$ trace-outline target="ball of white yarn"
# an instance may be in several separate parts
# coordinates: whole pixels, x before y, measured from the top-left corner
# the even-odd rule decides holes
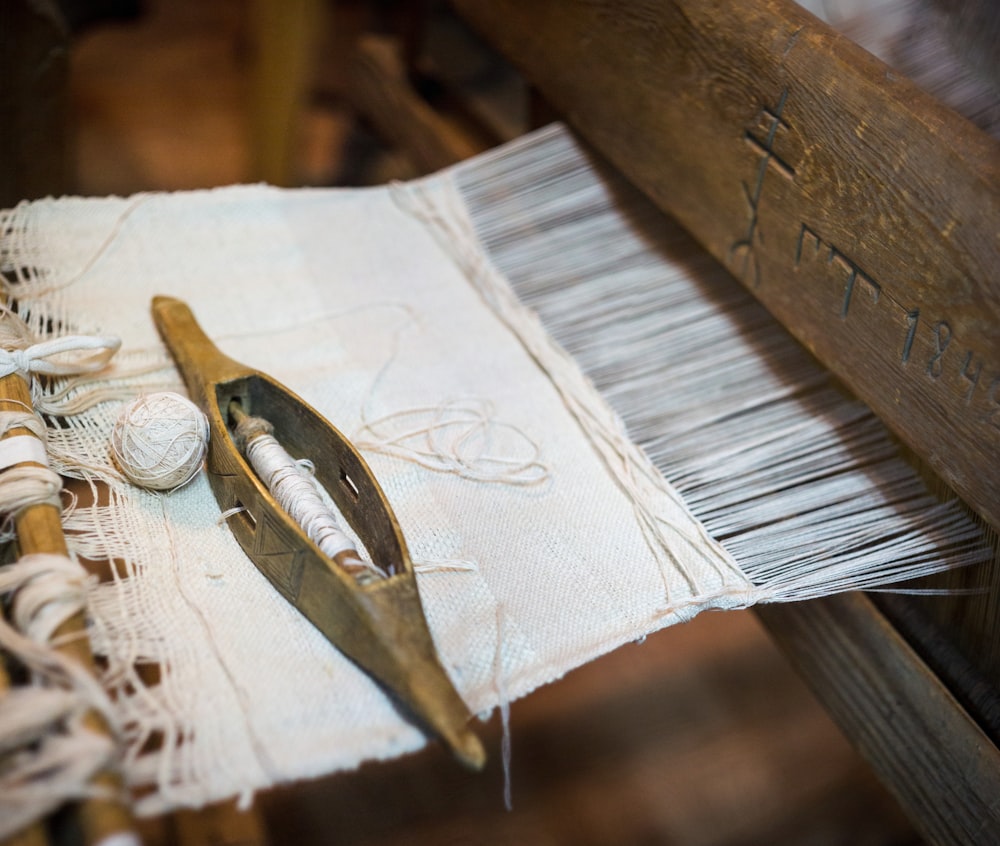
[[[205,457],[209,436],[209,426],[206,416],[189,400],[174,392],[158,392],[141,396],[123,409],[112,428],[111,449],[115,462],[123,474],[136,485],[155,490],[172,490],[185,484],[197,474]]]

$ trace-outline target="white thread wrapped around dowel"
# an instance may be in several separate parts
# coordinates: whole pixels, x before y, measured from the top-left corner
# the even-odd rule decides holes
[[[9,518],[27,507],[45,502],[61,508],[62,479],[53,470],[49,469],[45,445],[46,431],[44,424],[38,416],[26,411],[0,412],[0,435],[5,435],[15,429],[25,429],[35,435],[4,437],[0,442],[0,517]],[[6,533],[0,533],[0,539],[5,540],[9,539]]]
[[[207,418],[192,402],[174,392],[157,392],[141,396],[124,408],[115,423],[111,436],[111,450],[116,464],[129,481],[145,488],[168,491],[181,487],[192,479],[201,468],[207,449],[209,430]]]

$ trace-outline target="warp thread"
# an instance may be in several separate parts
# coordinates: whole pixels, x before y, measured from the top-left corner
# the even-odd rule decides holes
[[[719,541],[737,580],[744,575],[754,587],[742,602],[803,600],[843,590],[865,589],[991,558],[981,531],[951,503],[942,503],[900,457],[892,441],[867,408],[848,398],[747,292],[693,247],[688,237],[625,184],[613,180],[563,128],[554,125],[485,164],[464,165],[451,173],[462,200],[432,204],[435,195],[418,185],[413,194],[397,189],[393,197],[426,224],[548,373],[587,432],[595,424],[596,446],[629,495],[633,481],[645,486],[666,480],[707,535]],[[580,382],[560,365],[564,350],[614,411],[606,419],[574,393]],[[615,457],[615,429],[632,435],[638,466],[625,454]],[[559,348],[548,350],[535,325],[541,321]],[[716,595],[729,584],[724,577],[714,586],[703,584],[702,594]],[[468,248],[481,243],[482,259]]]
[[[507,811],[513,811],[511,770],[512,756],[512,738],[510,724],[510,699],[504,679],[503,657],[504,653],[504,632],[507,616],[502,605],[498,603],[496,607],[496,628],[497,636],[493,662],[494,680],[499,706],[502,732],[501,755],[504,779],[504,787],[503,791],[504,805]]]

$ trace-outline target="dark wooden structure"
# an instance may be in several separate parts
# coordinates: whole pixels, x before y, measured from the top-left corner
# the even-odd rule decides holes
[[[49,0],[6,0],[0,7],[0,113],[0,207],[9,207],[24,199],[32,199],[66,192],[72,183],[67,128],[67,111],[70,32],[56,3]]]

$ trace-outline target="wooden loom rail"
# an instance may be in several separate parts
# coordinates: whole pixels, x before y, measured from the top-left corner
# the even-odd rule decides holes
[[[663,209],[674,216],[746,285],[796,337],[845,382],[975,510],[1000,530],[1000,473],[989,472],[1000,452],[1000,145],[789,0],[590,0],[586,2],[453,0],[457,10],[513,61],[580,133]]]
[[[1000,842],[1000,751],[954,700],[952,695],[865,595],[847,594],[789,606],[770,605],[758,607],[757,614],[807,683],[817,691],[824,705],[880,777],[887,784],[925,837],[938,845]]]

